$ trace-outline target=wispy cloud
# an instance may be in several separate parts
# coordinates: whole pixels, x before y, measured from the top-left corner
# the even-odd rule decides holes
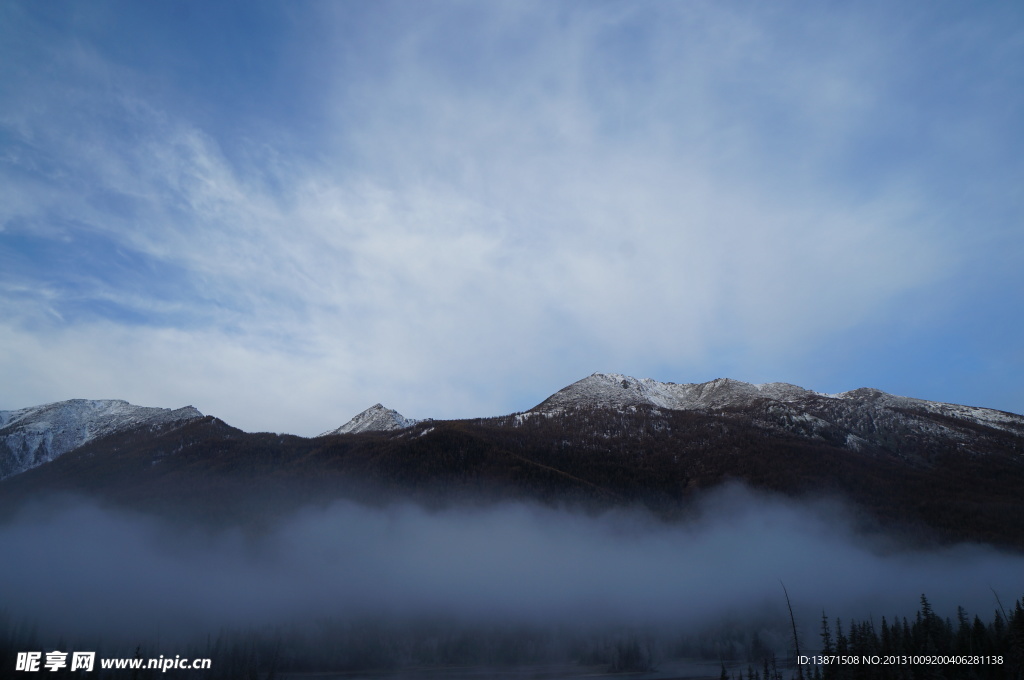
[[[930,303],[959,289],[998,288],[1007,306],[1021,303],[1008,253],[1021,252],[1018,154],[1020,95],[999,91],[1017,72],[1001,60],[1023,49],[995,8],[973,17],[910,16],[892,25],[890,10],[698,5],[381,3],[372,6],[316,5],[289,12],[287,21],[241,40],[264,41],[278,58],[272,72],[245,70],[242,54],[195,43],[209,70],[139,70],[110,44],[119,32],[85,21],[57,26],[22,6],[7,10],[9,32],[25,28],[4,77],[13,92],[0,111],[3,138],[0,253],[7,360],[0,360],[7,407],[74,396],[125,396],[151,403],[206,401],[205,409],[245,428],[318,433],[378,399],[418,417],[484,414],[526,408],[569,380],[606,368],[684,382],[729,373],[742,379],[829,380],[823,389],[853,388],[872,378],[821,366],[845,360],[829,349],[837,336],[862,333],[861,356],[870,356],[879,335],[926,333],[958,310]],[[123,30],[151,31],[162,47],[190,34],[143,13]],[[932,59],[955,47],[964,58],[945,74],[932,73]],[[258,90],[262,77],[267,88],[308,104],[295,113]],[[991,404],[1020,409],[1024,395],[1001,388]],[[926,308],[924,325],[907,327],[900,309]],[[971,268],[995,262],[980,282]],[[893,381],[914,393],[915,377]]]

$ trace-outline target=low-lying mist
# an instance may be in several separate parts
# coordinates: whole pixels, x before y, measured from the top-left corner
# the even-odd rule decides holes
[[[15,619],[31,620],[51,634],[185,637],[229,627],[254,627],[373,616],[396,621],[442,615],[470,623],[657,626],[694,630],[723,620],[786,615],[781,581],[785,583],[805,637],[815,639],[821,615],[863,618],[912,614],[925,592],[940,616],[952,616],[958,604],[987,618],[996,606],[993,590],[1010,602],[1024,593],[1024,557],[973,544],[924,550],[899,547],[890,539],[855,532],[850,513],[837,502],[797,502],[732,486],[706,495],[690,522],[670,525],[639,511],[617,511],[595,516],[522,503],[429,512],[411,504],[375,509],[345,502],[293,514],[265,533],[177,527],[151,517],[103,508],[85,501],[59,506],[37,504],[0,528],[2,607]]]

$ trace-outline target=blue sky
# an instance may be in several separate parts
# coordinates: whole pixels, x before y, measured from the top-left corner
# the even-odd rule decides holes
[[[727,377],[754,382],[783,381],[830,393],[868,385],[903,395],[1024,412],[1024,12],[1019,3],[447,2],[0,2],[0,408],[9,409],[71,398],[123,398],[143,405],[194,406],[244,429],[318,434],[379,400],[411,417],[469,417],[528,409],[562,386],[598,370],[684,383]]]

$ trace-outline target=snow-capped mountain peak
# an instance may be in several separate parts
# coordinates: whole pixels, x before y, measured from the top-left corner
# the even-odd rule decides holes
[[[555,414],[582,408],[626,410],[640,406],[671,410],[711,411],[726,408],[746,407],[758,401],[776,404],[773,408],[805,413],[820,421],[829,412],[836,413],[826,419],[853,422],[863,420],[869,421],[880,413],[896,414],[910,411],[959,419],[1019,434],[1024,434],[1024,416],[985,408],[930,401],[893,395],[873,388],[861,388],[837,394],[820,393],[787,383],[754,384],[726,378],[720,378],[703,383],[678,384],[645,378],[641,379],[614,373],[595,373],[562,389],[531,410],[536,413]],[[928,427],[946,427],[932,424]]]
[[[110,435],[142,424],[161,425],[189,421],[204,415],[192,406],[175,409],[136,406],[123,400],[96,400],[74,399],[11,411],[0,411],[0,480],[45,463],[94,439]]]
[[[641,405],[673,410],[687,410],[748,403],[756,399],[768,398],[783,401],[798,399],[815,393],[797,386],[784,383],[753,384],[726,378],[719,378],[708,382],[681,384],[661,382],[648,378],[639,379],[615,373],[595,373],[562,389],[533,409],[542,412],[556,412],[579,407],[624,408]]]
[[[321,437],[330,435],[365,432],[398,430],[413,426],[422,421],[404,417],[395,410],[389,409],[378,403],[362,412],[340,427],[323,433]]]

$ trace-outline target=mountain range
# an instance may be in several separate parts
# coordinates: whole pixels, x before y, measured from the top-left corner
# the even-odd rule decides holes
[[[697,384],[676,384],[598,372],[560,390],[528,411],[495,417],[452,421],[410,419],[379,404],[315,438],[244,432],[188,406],[174,410],[134,406],[122,401],[73,400],[0,414],[0,508],[14,509],[46,492],[74,493],[140,509],[225,522],[272,521],[275,513],[310,502],[329,502],[340,497],[377,504],[394,498],[431,505],[529,499],[547,503],[579,505],[593,511],[622,506],[641,506],[668,519],[682,516],[700,491],[732,481],[791,496],[836,496],[859,508],[866,526],[885,527],[922,540],[975,540],[1024,549],[1024,416],[995,410],[902,397],[867,388],[827,395],[784,383],[752,384],[724,378]]]

